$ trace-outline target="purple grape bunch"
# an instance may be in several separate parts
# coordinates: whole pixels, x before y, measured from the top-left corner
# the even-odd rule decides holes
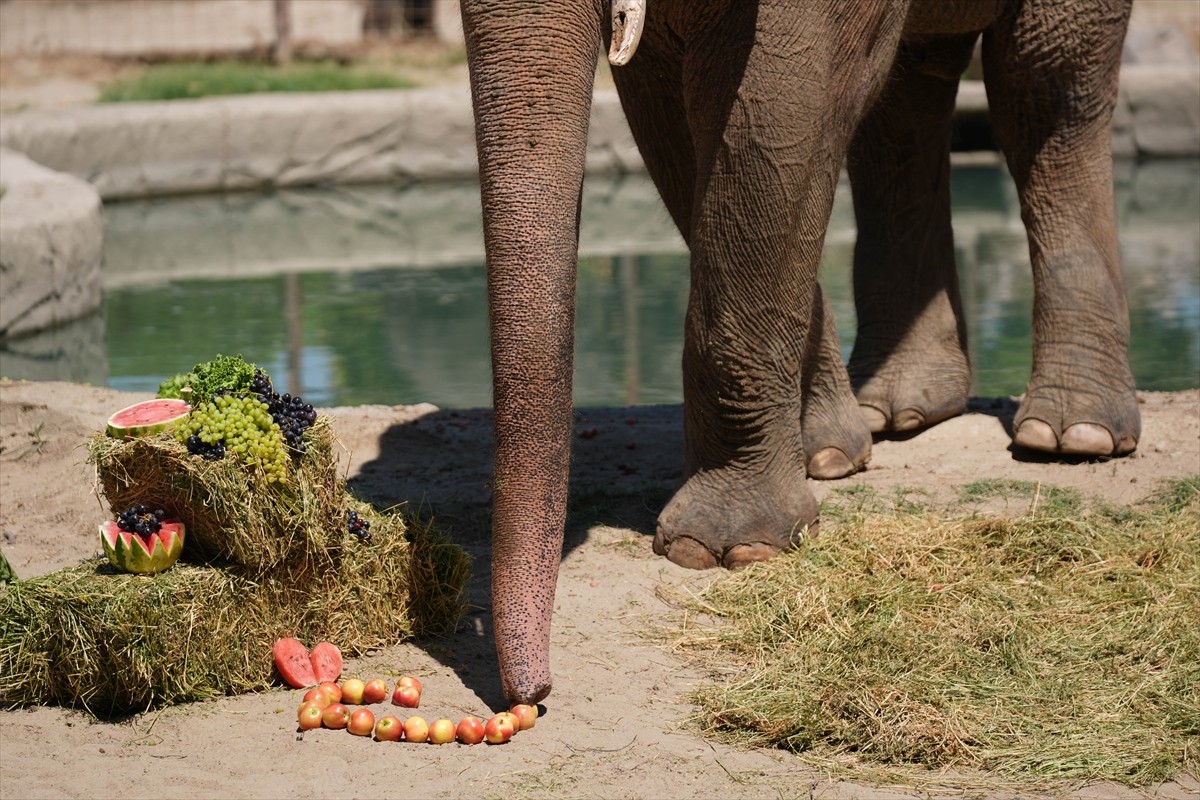
[[[147,538],[160,530],[162,526],[162,522],[166,517],[166,512],[162,509],[152,510],[144,504],[139,504],[131,507],[119,513],[117,523],[120,530],[136,534],[142,537]]]
[[[355,511],[351,510],[347,512],[347,527],[349,532],[364,542],[369,542],[371,538],[370,525],[369,521],[361,517]]]

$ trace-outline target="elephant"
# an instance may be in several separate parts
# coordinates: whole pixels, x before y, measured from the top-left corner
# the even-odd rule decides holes
[[[1054,0],[616,0],[462,0],[480,173],[492,356],[495,436],[492,533],[493,621],[503,691],[510,702],[538,703],[550,692],[549,636],[566,512],[572,419],[573,325],[579,218],[590,107],[600,45],[609,39],[614,82],[642,159],[690,253],[690,285],[683,344],[684,481],[659,515],[653,550],[684,567],[741,567],[791,548],[817,528],[818,507],[806,478],[840,478],[866,465],[875,433],[925,427],[964,411],[971,378],[949,217],[949,132],[958,82],[980,39],[993,125],[1018,191],[1035,277],[1033,373],[1014,421],[1014,446],[1082,456],[1120,456],[1134,450],[1141,427],[1128,352],[1129,323],[1118,253],[1112,193],[1111,130],[1119,63],[1131,0],[1064,3]],[[815,278],[842,165],[849,172],[859,233],[852,273],[860,330],[848,365],[843,364],[831,313]]]

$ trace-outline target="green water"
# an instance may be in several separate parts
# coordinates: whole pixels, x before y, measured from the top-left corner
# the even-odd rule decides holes
[[[152,391],[163,378],[219,353],[240,353],[268,369],[278,385],[318,405],[433,403],[446,408],[490,404],[487,321],[477,189],[472,183],[421,186],[344,188],[128,202],[106,206],[106,300],[103,314],[41,337],[38,354],[28,343],[5,344],[0,372],[12,378],[83,380],[127,390]],[[585,198],[578,294],[575,398],[578,405],[679,402],[682,327],[688,292],[687,256],[646,178],[589,181]],[[1200,161],[1118,164],[1117,204],[1132,326],[1131,360],[1140,389],[1175,390],[1200,384]],[[1026,246],[1011,182],[999,167],[956,168],[953,176],[954,222],[977,395],[1021,394],[1030,369],[1031,282]],[[854,340],[849,268],[854,232],[848,192],[841,191],[830,227],[822,271],[847,356]]]

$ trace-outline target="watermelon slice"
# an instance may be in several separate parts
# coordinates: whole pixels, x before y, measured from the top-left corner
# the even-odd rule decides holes
[[[122,409],[111,416],[107,423],[107,434],[112,437],[119,438],[154,435],[166,430],[186,417],[191,409],[189,404],[179,399],[162,398],[140,402]]]
[[[318,682],[307,647],[296,638],[281,638],[275,642],[273,649],[274,661],[276,668],[285,681],[294,688],[301,688],[316,685]]]
[[[313,647],[310,658],[317,682],[337,681],[343,670],[343,660],[339,649],[330,642],[322,641]]]
[[[120,529],[117,521],[108,521],[98,526],[102,547],[111,564],[120,571],[133,573],[152,574],[167,569],[177,561],[183,549],[185,525],[178,520],[162,520],[160,529],[145,539],[137,534]]]

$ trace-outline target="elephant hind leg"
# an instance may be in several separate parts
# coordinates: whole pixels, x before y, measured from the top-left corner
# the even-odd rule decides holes
[[[959,76],[971,57],[976,34],[902,43],[886,87],[859,126],[847,157],[859,234],[854,251],[854,291],[859,329],[849,365],[850,378],[864,419],[872,432],[905,431],[931,425],[964,411],[970,386],[970,370],[950,219],[949,164],[949,134]]]
[[[1021,447],[1064,454],[1105,457],[1133,452],[1140,434],[1140,416],[1128,358],[1129,320],[1119,257],[1112,184],[1111,125],[1123,34],[1130,8],[1128,0],[1112,0],[1084,5],[1026,2],[985,32],[984,65],[994,125],[1016,184],[1028,236],[1034,283],[1032,375],[1014,422],[1014,443]]]

